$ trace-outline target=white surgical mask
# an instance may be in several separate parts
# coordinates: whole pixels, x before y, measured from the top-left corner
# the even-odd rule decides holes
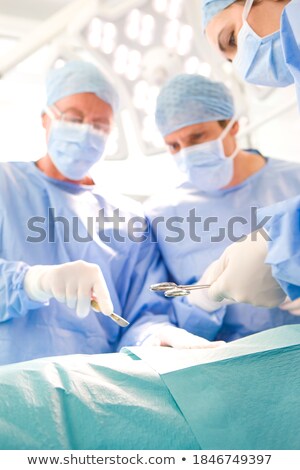
[[[218,139],[200,144],[184,148],[174,156],[179,169],[185,173],[189,182],[202,191],[211,191],[220,189],[228,185],[232,179],[234,172],[233,161],[240,149],[237,147],[231,156],[225,156],[223,142],[224,139],[236,121],[236,117],[234,117],[223,131]]]
[[[233,64],[242,79],[250,83],[258,85],[274,87],[283,87],[293,84],[294,80],[286,64],[282,47],[280,31],[278,31],[262,38],[254,31],[246,20],[253,4],[253,0],[247,0],[243,12],[243,25],[238,35],[238,47],[237,54],[233,62]]]

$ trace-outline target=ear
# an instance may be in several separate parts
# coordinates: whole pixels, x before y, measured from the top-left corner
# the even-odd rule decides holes
[[[48,128],[50,124],[50,120],[49,116],[45,113],[43,113],[41,117],[42,125],[44,129],[47,129]]]
[[[46,127],[46,121],[45,123],[46,119],[45,118],[46,116],[44,112],[41,116],[41,119],[42,125],[45,129]]]
[[[237,120],[232,127],[229,133],[231,136],[235,137],[239,131],[240,127],[239,123]]]

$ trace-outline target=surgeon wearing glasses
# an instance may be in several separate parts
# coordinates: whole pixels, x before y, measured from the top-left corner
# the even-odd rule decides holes
[[[149,290],[149,285],[165,280],[166,272],[156,245],[150,240],[148,227],[141,206],[133,201],[105,191],[94,183],[92,166],[102,158],[118,105],[118,96],[114,88],[92,63],[72,60],[61,68],[50,71],[47,81],[47,105],[44,109],[42,120],[46,135],[47,153],[36,162],[9,162],[0,164],[0,189],[1,195],[0,218],[0,365],[42,357],[73,354],[93,354],[114,352],[124,345],[137,345],[154,338],[157,345],[181,347],[211,347],[210,343],[170,324],[168,316],[179,307],[182,312],[191,308],[183,303],[175,304],[162,297],[155,297]],[[128,223],[135,217],[143,219],[145,227],[139,230],[139,240],[131,236]],[[116,229],[113,223],[100,224],[98,211],[104,211],[105,218],[113,221],[117,209],[121,222]],[[131,324],[124,329],[110,319],[114,312]],[[90,304],[97,300],[100,312],[93,311]]]

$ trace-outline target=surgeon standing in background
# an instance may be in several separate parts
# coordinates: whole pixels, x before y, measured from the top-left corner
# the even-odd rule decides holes
[[[209,41],[221,51],[234,65],[244,80],[250,83],[263,86],[284,87],[294,83],[300,106],[300,0],[264,0],[258,1],[248,0],[244,1],[224,0],[202,0],[203,26]],[[251,234],[242,241],[228,247],[218,261],[209,268],[207,274],[211,287],[208,293],[210,299],[220,301],[227,299],[264,306],[275,306],[280,304],[284,293],[294,302],[287,301],[282,308],[299,313],[300,299],[300,197],[296,198],[278,204],[267,210],[273,217],[264,227],[270,238],[268,244],[262,235]],[[264,209],[259,216],[264,217]],[[282,287],[282,292],[278,291],[278,286]]]
[[[152,198],[146,205],[146,212],[154,226],[162,215],[165,222],[154,227],[161,252],[171,277],[171,281],[181,284],[207,284],[206,279],[202,276],[208,266],[220,256],[225,248],[235,240],[250,232],[255,222],[255,213],[257,209],[297,195],[300,187],[300,165],[280,160],[266,158],[255,150],[240,150],[236,138],[239,128],[233,97],[228,88],[223,84],[198,75],[181,74],[170,80],[162,89],[158,97],[156,111],[156,123],[177,165],[183,173],[185,181],[172,191]],[[193,310],[189,319],[177,317],[177,324],[194,333],[197,327],[197,318],[206,317],[209,311],[220,320],[220,328],[216,337],[228,341],[281,325],[300,322],[300,318],[277,308],[261,308],[243,304],[223,305],[208,298],[207,289],[193,291],[187,298],[189,302],[199,307],[198,311]],[[168,230],[166,221],[180,217],[184,218],[184,237],[177,242]],[[194,218],[193,227],[188,223]]]
[[[138,203],[104,194],[94,183],[90,170],[103,154],[118,103],[117,93],[95,66],[86,62],[76,61],[67,63],[63,68],[50,71],[47,82],[47,105],[41,118],[46,132],[47,154],[36,162],[9,162],[0,164],[0,191],[1,195],[0,218],[1,241],[0,248],[0,365],[42,357],[70,354],[89,354],[113,352],[123,345],[139,344],[154,337],[157,344],[182,347],[203,347],[216,345],[169,324],[168,315],[173,308],[180,308],[183,312],[191,308],[183,303],[171,303],[162,297],[155,297],[149,291],[149,285],[165,280],[166,273],[156,246],[150,240],[148,229],[139,223],[138,240],[128,226],[133,217],[144,217]],[[130,327],[123,329],[108,317],[114,311],[130,322]],[[96,298],[104,315],[92,311],[90,304],[92,296]]]

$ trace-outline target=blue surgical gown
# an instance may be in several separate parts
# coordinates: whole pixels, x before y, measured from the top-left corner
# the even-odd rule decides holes
[[[170,279],[183,284],[197,282],[207,267],[222,254],[225,248],[240,237],[258,229],[261,221],[268,222],[268,211],[261,218],[255,215],[256,210],[298,194],[300,186],[300,165],[273,159],[266,159],[266,165],[258,172],[234,188],[209,192],[201,192],[186,182],[167,195],[156,197],[146,203],[146,212],[152,223],[164,259],[170,275]],[[208,314],[219,320],[219,329],[215,331],[215,338],[229,341],[264,330],[285,324],[300,323],[300,318],[279,309],[258,308],[247,304],[236,304],[219,309],[210,315],[200,309],[191,311],[189,318],[176,315],[175,323],[193,333],[198,327],[199,320],[204,323]],[[165,222],[159,221],[158,217],[164,217]],[[194,222],[188,221],[189,216]]]
[[[293,76],[297,93],[299,108],[300,110],[300,19],[300,0],[292,0],[284,8],[281,20],[281,40],[286,63],[290,71]]]
[[[300,297],[300,197],[299,196],[260,210],[258,214],[260,220],[264,218],[266,213],[272,216],[265,227],[270,239],[268,243],[268,254],[266,259],[266,263],[271,265],[273,277],[275,278],[290,298],[294,300]]]
[[[274,277],[289,296],[293,300],[300,297],[300,198],[298,197],[288,200],[267,210],[273,215],[266,227],[271,239],[269,243],[268,254],[266,262],[272,266],[272,272]],[[286,63],[294,78],[299,107],[300,110],[300,4],[300,0],[293,0],[286,5],[281,20],[281,37]],[[264,217],[265,211],[261,210],[259,216]]]
[[[149,291],[150,284],[166,280],[166,273],[156,244],[151,242],[147,228],[141,233],[127,233],[127,223],[133,221],[141,232],[141,221],[132,217],[143,217],[141,206],[136,202],[121,198],[102,194],[96,186],[80,186],[46,177],[33,163],[16,162],[0,164],[0,364],[12,363],[40,357],[82,353],[86,354],[115,352],[120,346],[138,344],[143,341],[160,322],[166,322],[174,305],[186,313],[191,307],[183,302],[174,304],[164,298]],[[30,265],[50,265],[79,260],[98,264],[103,272],[117,314],[123,315],[131,323],[130,327],[123,329],[103,315],[92,312],[84,319],[77,318],[75,311],[52,298],[49,305],[30,301],[23,288],[23,279]],[[109,218],[103,223],[96,221],[100,210]],[[117,212],[124,220],[117,227]],[[133,241],[141,237],[147,238],[143,242]]]

